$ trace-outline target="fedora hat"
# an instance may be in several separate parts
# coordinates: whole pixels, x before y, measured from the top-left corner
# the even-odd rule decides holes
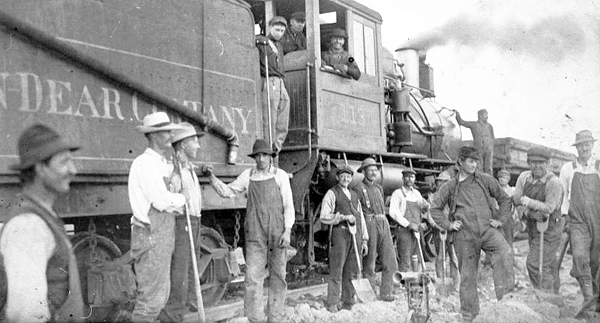
[[[267,141],[263,139],[258,139],[253,143],[252,153],[248,154],[248,156],[253,158],[256,154],[263,153],[275,157],[276,154],[273,151],[271,147]]]
[[[20,171],[32,167],[37,163],[43,161],[60,152],[69,150],[70,151],[75,151],[81,148],[79,146],[65,142],[57,132],[48,126],[41,124],[34,124],[25,130],[18,139],[17,148],[19,154],[20,162],[9,167],[13,170]]]
[[[180,129],[177,129],[173,131],[173,136],[171,139],[171,143],[174,144],[178,142],[187,138],[196,136],[199,137],[204,136],[204,132],[197,132],[194,126],[188,122],[184,122],[179,124]]]
[[[381,164],[376,162],[374,158],[370,158],[370,157],[363,160],[361,165],[357,170],[357,172],[362,173],[363,170],[370,166],[374,166],[381,167]]]
[[[339,28],[334,28],[328,36],[329,39],[333,37],[338,37],[347,38],[347,34],[346,33],[343,29]]]
[[[591,131],[587,130],[583,130],[579,132],[576,135],[575,143],[571,146],[575,146],[582,143],[589,142],[593,142],[597,140],[593,138]]]
[[[156,112],[151,114],[146,115],[143,120],[143,125],[135,127],[140,133],[150,133],[162,131],[169,131],[179,129],[181,127],[171,122],[168,116],[165,112]]]

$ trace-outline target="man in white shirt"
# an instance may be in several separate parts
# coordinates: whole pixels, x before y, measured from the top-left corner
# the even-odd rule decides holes
[[[165,112],[156,112],[145,117],[142,126],[138,126],[137,130],[145,135],[148,140],[148,148],[133,161],[129,174],[128,185],[129,197],[133,215],[131,219],[131,248],[137,283],[137,299],[132,315],[132,322],[152,322],[156,320],[161,310],[166,304],[169,296],[170,284],[170,264],[174,246],[175,213],[182,210],[186,202],[186,194],[173,193],[168,190],[167,185],[174,166],[166,161],[172,150],[170,145],[171,131],[181,127],[171,123]]]
[[[58,196],[69,192],[71,182],[77,172],[72,153],[80,147],[65,142],[57,132],[44,125],[36,124],[27,128],[20,137],[18,143],[19,163],[10,166],[12,170],[18,171],[23,187],[22,191],[8,204],[12,207],[0,216],[0,222],[4,224],[0,237],[1,282],[0,307],[2,314],[0,322],[84,322],[84,308],[77,263],[70,241],[64,229],[64,224],[53,207]]]
[[[590,130],[583,130],[576,134],[576,140],[574,144],[579,155],[575,161],[563,165],[560,172],[560,178],[563,184],[564,194],[561,209],[562,215],[567,217],[566,224],[570,233],[570,240],[573,258],[573,267],[569,275],[577,279],[585,302],[591,299],[593,294],[598,295],[598,282],[594,280],[599,270],[600,264],[600,181],[600,161],[591,155],[595,140]]]
[[[427,218],[427,212],[429,208],[429,203],[424,199],[419,191],[414,186],[416,178],[416,172],[410,168],[403,171],[403,186],[393,192],[390,201],[389,213],[391,218],[399,224],[397,231],[397,246],[399,258],[399,271],[404,272],[411,271],[411,256],[418,253],[416,239],[414,235],[415,232],[424,232],[428,227],[426,222]]]
[[[292,193],[288,175],[285,171],[279,169],[273,165],[273,159],[276,155],[267,141],[259,138],[254,144],[252,153],[248,155],[255,159],[256,167],[245,170],[231,184],[225,184],[214,175],[211,166],[207,167],[211,184],[217,193],[222,197],[230,198],[247,191],[247,208],[245,222],[245,245],[247,270],[245,278],[244,309],[245,315],[250,322],[265,322],[264,306],[262,301],[264,279],[269,276],[267,316],[268,322],[282,322],[284,305],[287,290],[286,275],[286,250],[290,243],[291,229],[295,220],[295,214]]]

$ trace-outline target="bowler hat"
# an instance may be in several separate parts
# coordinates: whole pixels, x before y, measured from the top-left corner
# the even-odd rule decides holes
[[[68,143],[66,143],[56,131],[45,125],[39,124],[34,124],[25,130],[18,139],[17,149],[20,157],[20,163],[11,165],[10,168],[18,171],[26,169],[31,167],[37,163],[43,161],[60,152],[69,150],[70,151],[74,151],[80,149],[80,146]]]
[[[269,22],[269,26],[272,26],[277,24],[281,24],[285,26],[286,27],[288,26],[287,22],[285,18],[281,16],[274,16]]]
[[[436,178],[435,180],[443,181],[447,181],[451,179],[451,178],[450,174],[446,171],[442,171]]]
[[[328,36],[328,38],[337,37],[347,38],[347,34],[346,33],[343,29],[339,28],[336,28],[332,30],[332,31]]]
[[[510,177],[510,173],[506,169],[502,169],[497,172],[497,177],[500,177],[505,176]]]
[[[530,161],[548,161],[551,157],[551,153],[548,149],[541,147],[533,147],[527,150],[527,160]]]
[[[416,171],[412,170],[414,169],[408,168],[402,171],[403,176],[414,175],[416,175]]]
[[[478,150],[476,148],[468,146],[464,146],[460,148],[459,153],[459,158],[468,158],[477,159],[477,161],[480,157]]]
[[[171,143],[175,143],[187,138],[196,136],[199,137],[204,136],[204,132],[197,132],[194,126],[191,124],[187,122],[183,122],[178,125],[182,128],[181,129],[177,129],[173,131],[173,136],[171,139]]]
[[[337,170],[336,174],[339,175],[342,173],[347,173],[353,176],[354,172],[350,166],[346,165],[341,165]]]
[[[273,156],[273,158],[276,154],[273,151],[270,144],[265,140],[263,139],[258,139],[253,143],[252,153],[248,154],[248,156],[253,157],[258,154],[262,153]]]
[[[143,120],[143,125],[136,127],[139,132],[146,133],[150,133],[162,131],[169,131],[179,129],[181,128],[177,125],[172,123],[171,122],[168,116],[165,112],[156,112],[151,114],[146,115]]]
[[[593,138],[591,131],[587,130],[583,130],[579,132],[576,135],[575,143],[571,146],[575,146],[582,143],[589,142],[593,142],[597,140]]]
[[[299,22],[304,22],[305,20],[305,13],[301,11],[297,11],[293,13],[292,13],[290,17],[290,20],[295,20]]]
[[[376,162],[374,158],[370,158],[370,157],[363,160],[361,165],[357,170],[358,173],[362,173],[363,170],[370,166],[375,166],[380,167],[381,165],[381,164]]]

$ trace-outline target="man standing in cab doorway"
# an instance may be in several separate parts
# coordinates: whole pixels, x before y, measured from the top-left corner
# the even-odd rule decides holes
[[[0,217],[0,222],[4,224],[0,232],[0,258],[3,278],[1,289],[7,293],[0,298],[2,311],[0,321],[13,322],[84,322],[84,308],[77,261],[62,221],[54,209],[54,204],[59,196],[69,192],[70,184],[77,172],[72,155],[79,147],[64,141],[58,133],[49,127],[41,124],[34,124],[26,129],[19,138],[17,146],[20,162],[10,167],[19,173],[23,189],[10,204],[11,208]]]
[[[286,138],[288,132],[289,122],[289,117],[290,99],[284,83],[285,66],[284,65],[284,50],[280,41],[285,33],[287,27],[287,23],[286,19],[280,16],[275,16],[269,21],[268,28],[268,33],[266,37],[261,35],[257,36],[256,41],[259,51],[260,71],[263,81],[262,93],[263,113],[263,124],[265,128],[264,132],[270,143],[275,154],[279,153]],[[268,79],[269,84],[267,84],[267,75]]]
[[[364,277],[368,279],[373,289],[377,291],[375,277],[375,268],[377,260],[382,264],[382,269],[381,284],[379,296],[380,300],[391,302],[396,299],[392,295],[394,284],[393,279],[393,275],[397,270],[398,266],[394,252],[393,243],[390,228],[385,212],[385,208],[382,185],[376,183],[381,173],[381,164],[377,163],[373,158],[366,158],[362,163],[361,167],[357,171],[364,174],[364,179],[355,189],[360,201],[368,232],[369,240],[368,248],[370,251],[365,258],[364,262],[363,271]]]
[[[285,54],[295,51],[300,51],[306,49],[306,37],[304,33],[305,21],[305,12],[298,11],[293,13],[290,17],[290,21],[289,28],[287,28],[284,35],[281,40],[282,46]]]
[[[563,219],[561,215],[561,207],[563,195],[563,188],[560,179],[547,169],[551,155],[549,150],[539,147],[534,147],[527,150],[527,161],[531,169],[520,174],[518,178],[512,199],[515,205],[522,205],[527,208],[524,213],[527,220],[527,230],[529,237],[529,252],[526,264],[530,280],[534,288],[552,292],[554,286],[552,272],[552,268],[557,260],[555,255],[560,245],[563,229]],[[547,227],[544,231],[543,242],[543,259],[539,259],[540,253],[540,230],[539,225],[544,225],[543,222],[547,222]],[[539,281],[540,273],[539,274],[540,261],[542,261],[542,282]]]
[[[268,289],[267,322],[281,322],[284,315],[284,307],[287,289],[286,276],[286,252],[290,244],[291,229],[295,220],[295,214],[292,194],[289,178],[287,173],[273,165],[274,152],[266,140],[258,139],[254,143],[250,157],[254,158],[257,167],[244,170],[232,183],[225,184],[214,175],[211,166],[207,167],[211,185],[221,197],[228,198],[247,192],[247,206],[245,222],[245,244],[247,271],[245,278],[244,309],[245,315],[250,322],[265,322],[265,317],[263,299],[263,287],[264,279],[268,277]]]
[[[455,112],[457,121],[459,125],[470,129],[473,137],[473,147],[476,148],[480,155],[478,166],[479,170],[490,175],[493,175],[493,159],[494,139],[495,139],[493,127],[488,121],[488,113],[486,109],[482,109],[478,111],[478,121],[466,121],[461,118],[460,113],[456,110],[452,110]]]
[[[560,178],[563,184],[564,194],[561,209],[562,215],[567,218],[566,224],[570,235],[570,241],[573,259],[573,267],[570,272],[571,276],[577,279],[584,299],[584,303],[591,299],[594,294],[598,296],[599,282],[595,280],[599,277],[600,257],[600,160],[591,155],[595,140],[590,130],[584,130],[577,133],[574,145],[577,150],[577,160],[563,165],[560,172]]]

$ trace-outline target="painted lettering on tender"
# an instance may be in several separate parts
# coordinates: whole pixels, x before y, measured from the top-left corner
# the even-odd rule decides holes
[[[45,112],[49,114],[89,118],[96,118],[116,120],[134,120],[141,122],[146,114],[158,111],[157,107],[139,99],[137,94],[126,92],[124,96],[118,89],[54,79],[45,79],[35,74],[27,72],[8,73],[3,71],[0,75],[0,109],[9,110],[13,109],[23,112]],[[249,135],[248,124],[254,110],[248,107],[217,105],[203,106],[201,101],[188,99],[178,100],[174,99],[195,112],[206,113],[213,120],[225,126],[233,128],[241,135]],[[172,115],[173,121],[180,120],[178,114]]]

